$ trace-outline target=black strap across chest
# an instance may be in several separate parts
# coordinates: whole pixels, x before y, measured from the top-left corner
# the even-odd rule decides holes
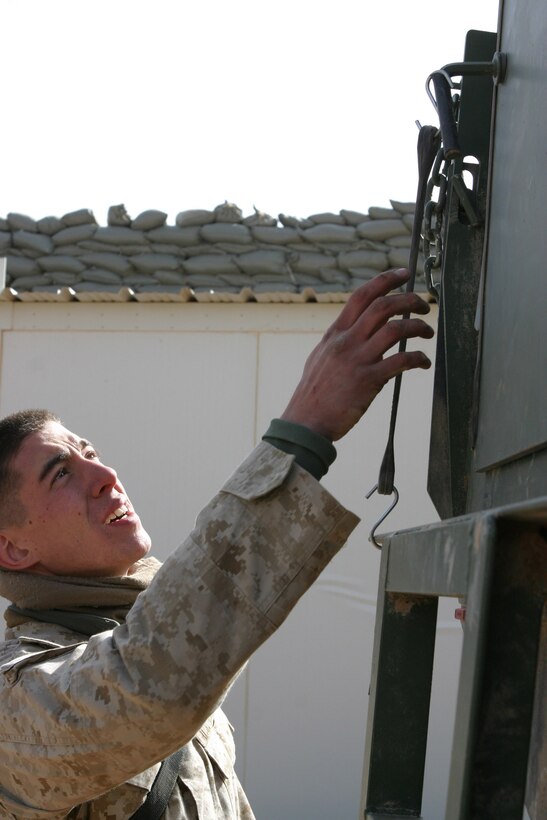
[[[138,810],[131,816],[130,820],[159,820],[164,813],[177,782],[178,775],[184,754],[184,749],[179,749],[163,761],[146,800]],[[181,780],[181,788],[189,789]]]

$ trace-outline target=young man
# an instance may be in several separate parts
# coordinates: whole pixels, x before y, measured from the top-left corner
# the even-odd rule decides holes
[[[90,443],[64,428],[57,418],[44,411],[25,411],[0,421],[0,594],[9,599],[7,641],[0,650],[0,816],[19,819],[102,818],[250,818],[254,817],[233,769],[234,748],[229,724],[218,707],[235,677],[253,652],[270,636],[348,537],[358,520],[323,489],[318,481],[336,456],[332,442],[342,437],[359,420],[384,383],[403,370],[431,365],[422,352],[383,355],[401,338],[432,336],[432,330],[419,318],[392,318],[410,312],[425,314],[430,308],[417,296],[390,292],[406,282],[406,271],[388,271],[356,291],[308,359],[301,380],[280,420],[275,420],[263,440],[198,517],[194,531],[162,566],[148,555],[151,543],[114,470],[103,464]]]

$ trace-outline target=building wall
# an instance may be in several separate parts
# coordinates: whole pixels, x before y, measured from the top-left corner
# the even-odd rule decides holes
[[[48,304],[0,302],[1,361],[0,415],[29,406],[45,406],[59,413],[68,427],[92,440],[118,472],[153,539],[157,556],[164,559],[191,528],[197,512],[258,440],[272,417],[282,412],[308,353],[342,307],[331,304]],[[386,503],[376,495],[367,503],[364,496],[376,481],[387,434],[391,395],[388,389],[372,406],[365,421],[338,446],[339,456],[323,483],[365,520],[279,631],[253,658],[228,696],[226,709],[237,730],[238,769],[259,818],[271,820],[354,820],[358,815],[379,555],[368,541],[369,528]],[[432,371],[405,375],[396,442],[397,482],[402,498],[386,525],[389,530],[426,523],[437,518],[425,490],[429,436]],[[432,740],[426,774],[425,819],[442,820],[460,642],[453,604],[441,609],[433,705]],[[433,342],[421,345],[433,356]]]

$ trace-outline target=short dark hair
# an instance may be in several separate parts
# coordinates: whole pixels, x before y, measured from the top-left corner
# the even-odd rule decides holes
[[[20,524],[25,513],[24,508],[17,495],[22,478],[11,466],[23,443],[27,436],[40,431],[49,422],[59,422],[59,418],[49,411],[41,409],[31,409],[13,413],[0,420],[0,528]]]

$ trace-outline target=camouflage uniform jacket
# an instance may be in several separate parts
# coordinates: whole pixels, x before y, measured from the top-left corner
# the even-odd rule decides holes
[[[247,659],[280,625],[294,605],[344,543],[358,519],[337,503],[315,479],[293,462],[293,458],[262,441],[200,515],[189,538],[160,568],[148,588],[139,594],[122,625],[82,641],[82,635],[54,625],[31,621],[7,630],[7,641],[0,650],[0,817],[21,820],[76,818],[80,820],[125,820],[143,804],[162,759],[186,744],[179,780],[164,816],[165,820],[233,820],[254,817],[233,770],[234,748],[229,724],[218,706]]]

